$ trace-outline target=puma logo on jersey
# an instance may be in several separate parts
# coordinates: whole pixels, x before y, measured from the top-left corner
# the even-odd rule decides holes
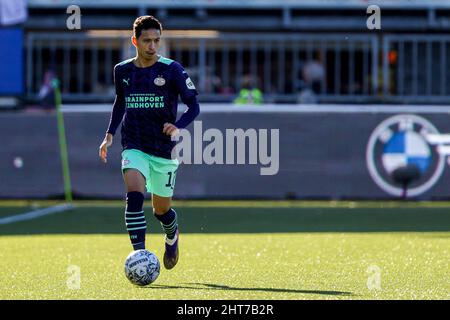
[[[129,85],[130,78],[126,79],[123,79],[123,82],[127,84],[128,87]]]

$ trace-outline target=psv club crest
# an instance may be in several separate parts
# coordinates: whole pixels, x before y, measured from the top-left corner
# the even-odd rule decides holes
[[[155,77],[154,84],[158,86],[163,86],[166,82],[166,81],[160,74],[156,79]]]

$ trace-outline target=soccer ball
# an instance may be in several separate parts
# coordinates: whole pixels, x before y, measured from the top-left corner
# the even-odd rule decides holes
[[[129,254],[125,261],[125,274],[129,281],[134,284],[140,286],[144,286],[152,283],[158,278],[160,271],[160,263],[158,259],[154,254],[149,251],[144,249],[140,249],[132,252]]]

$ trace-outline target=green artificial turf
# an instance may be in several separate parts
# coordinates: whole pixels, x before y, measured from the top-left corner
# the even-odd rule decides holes
[[[123,268],[125,258],[131,250],[123,219],[123,208],[119,206],[88,206],[82,205],[73,210],[26,221],[0,226],[0,299],[450,299],[450,210],[446,208],[339,208],[275,207],[178,207],[180,230],[180,260],[175,269],[168,271],[163,268],[155,283],[146,287],[135,287],[125,278]],[[162,263],[164,243],[160,226],[146,207],[148,225],[147,248],[156,254]],[[33,210],[27,207],[6,207],[0,207],[0,217]]]

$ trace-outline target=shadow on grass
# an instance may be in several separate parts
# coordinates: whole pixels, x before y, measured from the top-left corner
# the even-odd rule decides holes
[[[186,284],[176,286],[170,285],[161,285],[155,284],[144,288],[153,289],[182,289],[205,290],[213,290],[236,291],[260,291],[265,292],[286,293],[309,294],[329,295],[342,296],[353,296],[353,293],[349,292],[334,291],[312,290],[299,290],[293,289],[271,288],[251,288],[231,287],[226,285],[222,285],[203,283],[184,283]]]

